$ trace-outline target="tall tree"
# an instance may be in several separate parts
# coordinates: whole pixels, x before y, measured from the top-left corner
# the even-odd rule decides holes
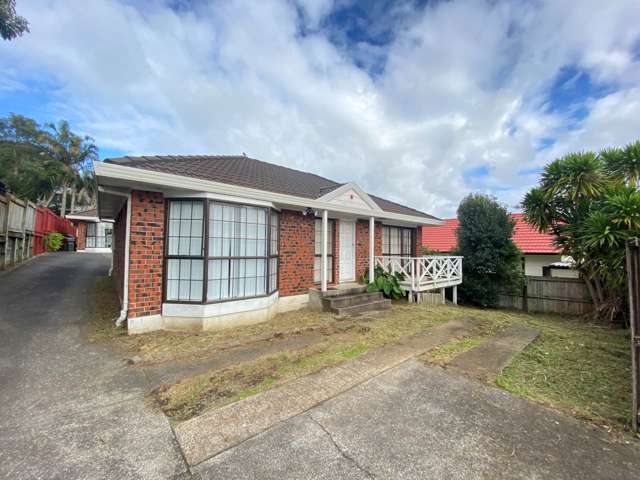
[[[532,189],[526,194],[522,203],[527,221],[542,231],[548,230],[554,234],[556,244],[562,248],[564,254],[572,257],[588,288],[598,315],[612,320],[624,316],[625,306],[624,244],[629,237],[640,235],[640,194],[637,188],[640,170],[640,143],[636,142],[622,149],[606,149],[597,154],[592,152],[570,153],[546,166],[538,186]]]
[[[0,36],[5,40],[11,40],[21,35],[25,32],[29,32],[28,21],[23,17],[16,14],[16,4],[15,0],[0,0]]]
[[[463,267],[464,282],[460,287],[460,296],[462,301],[482,306],[497,306],[500,293],[516,290],[521,286],[522,277],[521,254],[512,239],[515,223],[504,208],[494,198],[480,194],[470,194],[460,203],[457,214],[459,222],[457,233],[458,241],[458,253],[464,256]]]
[[[49,155],[58,161],[64,171],[61,188],[62,197],[60,211],[61,216],[66,216],[67,196],[70,189],[75,193],[78,178],[91,168],[91,161],[98,159],[98,149],[91,137],[77,135],[72,132],[67,121],[61,120],[58,124],[50,123],[46,125],[47,129],[43,135],[43,143],[46,147]]]
[[[60,206],[61,213],[66,213],[67,193],[71,193],[73,204],[76,200],[84,206],[95,205],[95,182],[93,176],[91,161],[97,158],[97,148],[90,137],[76,135],[71,131],[67,122],[63,121],[55,125],[49,124],[43,129],[34,120],[18,115],[12,114],[6,118],[0,118],[0,178],[16,195],[49,207],[58,195],[63,196]]]
[[[56,160],[49,157],[46,149],[42,144],[42,131],[37,123],[33,120],[19,115],[12,114],[6,118],[0,118],[0,180],[8,186],[10,190],[19,196],[41,204],[48,205],[51,201],[61,178],[63,172]]]

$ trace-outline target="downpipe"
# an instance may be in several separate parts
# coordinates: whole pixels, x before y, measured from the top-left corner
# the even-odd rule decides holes
[[[131,226],[131,193],[126,193],[105,189],[101,189],[99,190],[105,193],[126,197],[127,214],[125,230],[124,261],[123,296],[122,307],[118,316],[115,320],[116,327],[122,327],[123,323],[127,320],[128,308],[128,293],[129,271],[130,230]],[[113,271],[113,251],[112,253],[111,265],[109,275],[111,275]]]

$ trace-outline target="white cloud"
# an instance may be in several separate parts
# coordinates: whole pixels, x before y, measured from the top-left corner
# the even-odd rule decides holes
[[[354,180],[371,192],[440,215],[451,215],[471,186],[464,180],[463,171],[486,165],[491,174],[478,180],[482,187],[514,206],[535,178],[518,174],[568,150],[624,143],[640,135],[640,67],[632,49],[638,46],[640,8],[635,0],[613,2],[586,1],[575,7],[575,2],[445,2],[410,14],[406,23],[395,21],[395,39],[387,46],[363,45],[353,50],[333,43],[321,26],[334,2],[327,0],[274,1],[228,1],[199,5],[196,11],[171,10],[163,4],[145,3],[145,8],[129,3],[94,0],[89,8],[80,0],[36,0],[20,2],[20,12],[30,20],[32,32],[13,42],[0,44],[0,69],[13,71],[9,82],[0,82],[0,86],[23,85],[21,78],[54,77],[61,87],[49,100],[58,113],[95,138],[103,148],[120,148],[132,154],[190,153],[240,153],[310,171],[341,181]],[[547,92],[562,67],[584,68],[592,78],[612,85],[609,96],[589,102],[590,113],[575,131],[567,131],[566,112],[548,112]],[[358,66],[369,51],[374,63],[386,57],[383,71],[373,76]],[[542,138],[558,138],[553,148],[540,152],[536,149]],[[311,33],[301,36],[299,7]]]

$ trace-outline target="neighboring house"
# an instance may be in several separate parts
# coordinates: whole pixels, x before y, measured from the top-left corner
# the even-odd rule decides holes
[[[91,252],[110,252],[112,244],[113,221],[101,221],[98,215],[96,208],[78,212],[74,212],[66,215],[67,219],[71,220],[76,228],[76,250],[82,252],[82,251]]]
[[[579,273],[570,267],[571,258],[561,255],[560,250],[553,242],[553,235],[546,233],[541,233],[524,221],[524,214],[510,214],[516,223],[513,238],[514,242],[523,254],[523,265],[525,276],[547,276],[577,278]],[[422,245],[433,252],[448,253],[453,252],[457,245],[456,231],[459,223],[457,218],[444,220],[442,225],[422,229]]]
[[[99,190],[98,211],[100,219],[114,220],[114,245],[113,270],[122,306],[120,321],[127,319],[130,332],[177,328],[210,329],[265,320],[277,313],[307,306],[312,287],[324,292],[333,285],[357,281],[375,261],[375,256],[416,256],[421,246],[423,225],[438,225],[441,221],[430,215],[366,193],[354,183],[341,184],[316,175],[241,156],[162,156],[158,157],[122,157],[94,163]]]

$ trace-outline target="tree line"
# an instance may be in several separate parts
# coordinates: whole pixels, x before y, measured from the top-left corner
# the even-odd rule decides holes
[[[11,113],[8,117],[0,118],[0,181],[13,193],[19,197],[31,200],[39,205],[52,208],[63,216],[68,212],[95,206],[96,200],[96,186],[91,163],[98,158],[98,149],[91,137],[79,135],[71,131],[68,121],[61,120],[57,123],[38,124],[35,120]]]

